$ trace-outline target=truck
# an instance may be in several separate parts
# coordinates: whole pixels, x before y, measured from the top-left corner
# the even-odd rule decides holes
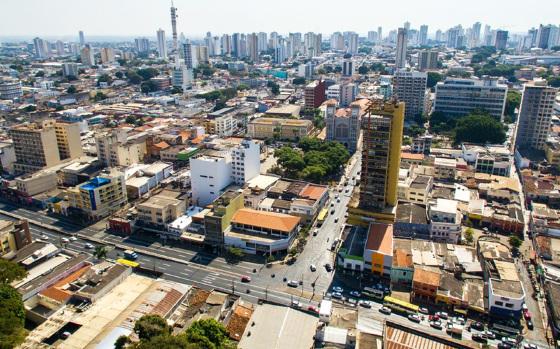
[[[135,261],[138,257],[137,253],[135,251],[131,250],[125,250],[124,253],[124,258],[128,260]]]

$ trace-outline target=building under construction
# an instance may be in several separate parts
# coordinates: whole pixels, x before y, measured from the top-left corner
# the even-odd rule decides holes
[[[366,224],[371,221],[378,221],[392,223],[395,217],[397,202],[398,179],[402,141],[405,107],[403,102],[392,101],[372,100],[367,107],[366,112],[362,117],[361,123],[362,135],[362,153],[361,176],[359,188],[355,189],[350,205],[350,224]]]

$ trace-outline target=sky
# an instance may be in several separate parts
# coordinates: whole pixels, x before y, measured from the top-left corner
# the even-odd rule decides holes
[[[192,38],[202,37],[209,30],[214,36],[224,33],[243,32],[276,31],[280,33],[313,31],[329,34],[335,31],[354,31],[362,35],[382,25],[385,33],[402,25],[406,21],[411,22],[411,28],[418,28],[422,24],[429,24],[429,34],[433,35],[438,28],[444,30],[459,24],[469,28],[476,21],[516,33],[524,32],[531,27],[549,23],[558,24],[560,20],[558,0],[543,0],[533,3],[520,0],[402,0],[385,1],[373,0],[285,0],[278,1],[261,0],[174,0],[175,5],[178,9],[178,32]],[[78,30],[83,30],[86,36],[144,36],[155,37],[158,28],[163,28],[170,39],[171,33],[169,9],[171,0],[0,0],[0,37],[77,37]]]

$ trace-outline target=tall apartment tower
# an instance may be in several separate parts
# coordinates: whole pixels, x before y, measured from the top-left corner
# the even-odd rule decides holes
[[[115,53],[113,48],[109,47],[105,47],[100,49],[101,60],[102,64],[107,64],[115,62]]]
[[[407,42],[407,30],[404,28],[399,28],[398,31],[397,38],[396,55],[396,59],[395,64],[397,69],[401,69],[406,67]]]
[[[251,33],[253,34],[248,34],[247,39],[247,46],[249,57],[253,63],[258,63],[259,59],[258,41],[258,37],[256,33]]]
[[[40,38],[37,37],[33,39],[34,45],[35,54],[37,58],[47,58],[49,54],[48,42]]]
[[[405,115],[407,119],[413,119],[421,115],[425,112],[424,108],[426,95],[427,81],[427,73],[414,71],[398,70],[394,77],[394,93],[397,99],[405,103],[406,109]]]
[[[93,50],[88,44],[81,49],[80,53],[81,61],[84,66],[91,66],[95,65],[95,61],[94,57]]]
[[[552,113],[555,99],[558,89],[547,86],[546,80],[539,79],[525,84],[522,97],[518,119],[515,143],[516,148],[524,149],[529,148],[543,150],[550,130]]]
[[[420,45],[427,45],[428,41],[428,25],[421,25],[419,34],[419,38],[418,40]]]
[[[495,46],[496,50],[505,50],[507,46],[508,35],[508,31],[502,30],[497,30],[496,33],[495,42]]]
[[[79,31],[79,39],[80,47],[83,47],[85,44],[85,40],[84,33],[83,31]]]
[[[434,70],[438,68],[438,51],[434,50],[423,50],[418,53],[418,70],[423,71],[430,70]]]
[[[380,99],[371,102],[362,118],[361,124],[362,132],[362,164],[360,185],[359,208],[368,211],[372,214],[390,211],[397,205],[397,198],[398,178],[403,131],[405,106],[403,102],[390,101],[383,103]]]
[[[342,67],[342,75],[346,77],[348,77],[352,76],[354,72],[354,68],[352,59],[350,55],[348,54],[347,53],[344,57]]]
[[[160,28],[157,32],[157,36],[158,54],[161,59],[167,59],[167,48],[165,36],[165,32],[164,30]]]
[[[28,125],[18,125],[10,129],[9,134],[13,141],[16,157],[16,161],[14,168],[16,173],[31,173],[46,167],[50,167],[60,163],[59,151],[56,151],[57,145],[57,140],[56,133],[54,128],[43,128],[39,125],[35,124]]]

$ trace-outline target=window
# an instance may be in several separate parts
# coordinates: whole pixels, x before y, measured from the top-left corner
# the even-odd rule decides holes
[[[503,306],[504,303],[500,301],[496,301],[495,304],[498,306]]]

